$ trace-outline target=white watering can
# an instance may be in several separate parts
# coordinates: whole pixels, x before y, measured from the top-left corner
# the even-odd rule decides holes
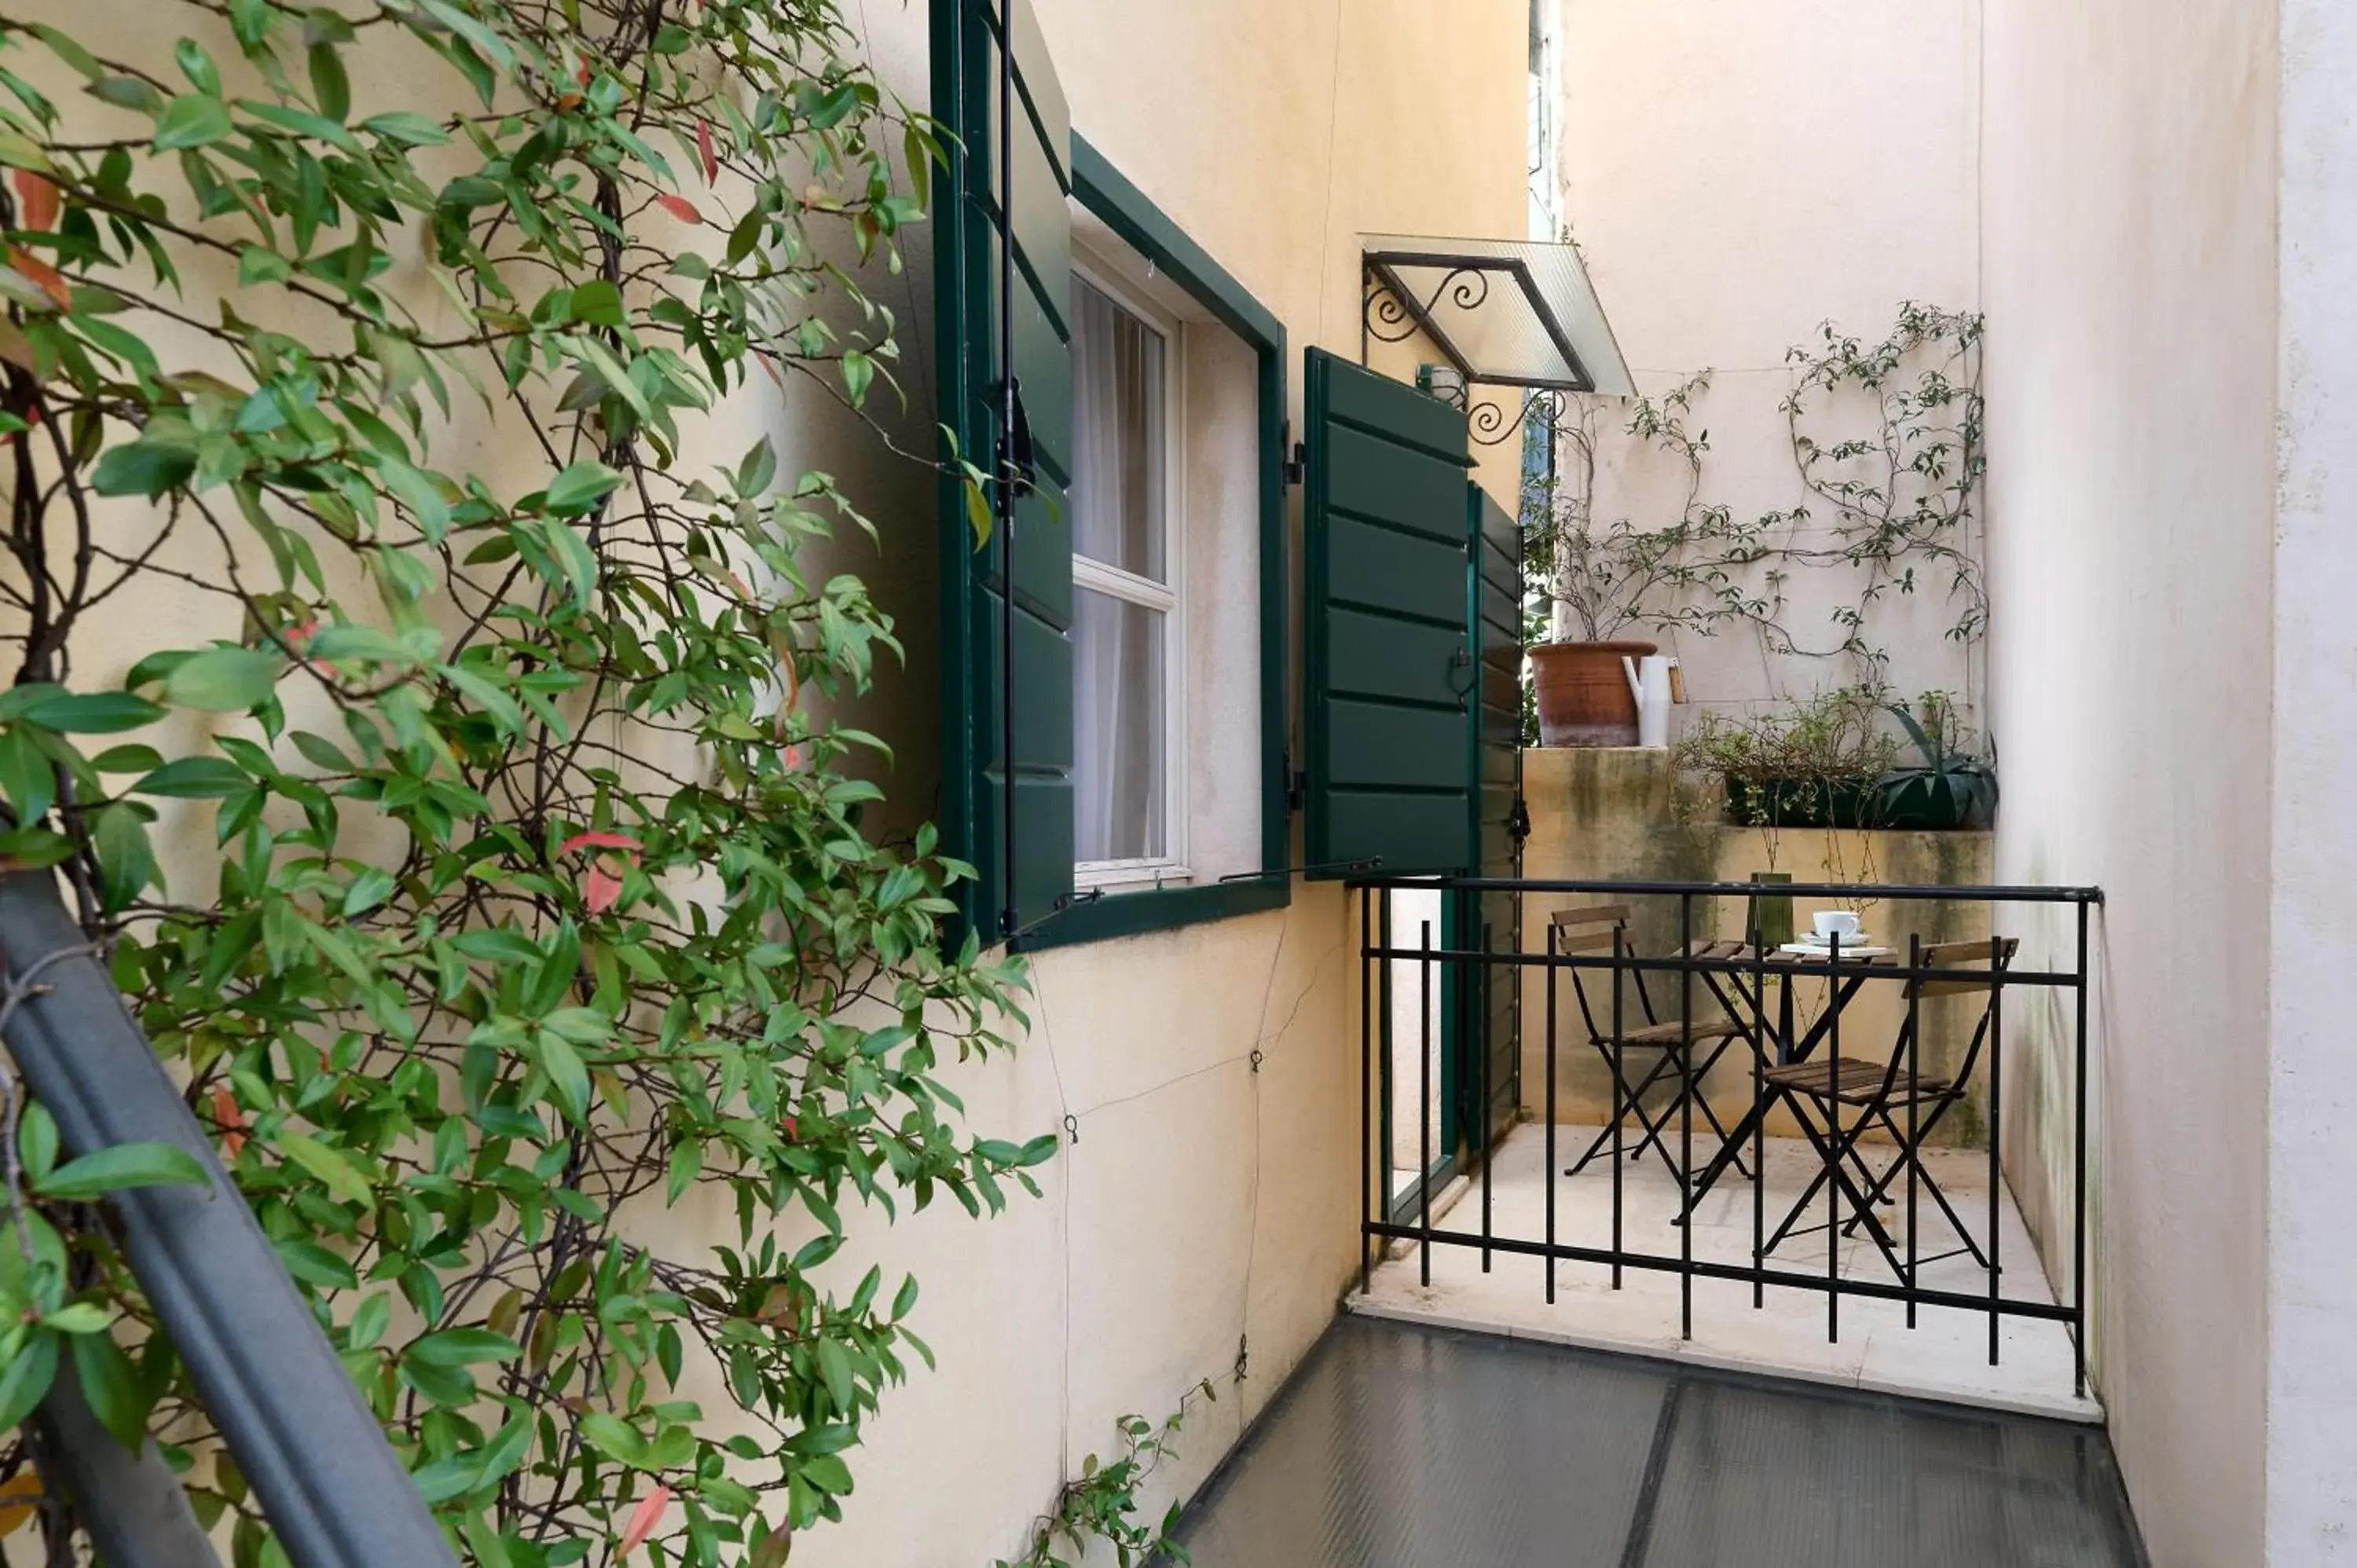
[[[1665,746],[1668,743],[1669,714],[1674,699],[1673,671],[1678,660],[1669,656],[1649,655],[1638,660],[1623,655],[1621,660],[1638,713],[1639,745],[1642,746]]]

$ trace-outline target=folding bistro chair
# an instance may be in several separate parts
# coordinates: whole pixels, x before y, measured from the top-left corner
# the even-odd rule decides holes
[[[1726,1015],[1695,1017],[1690,1027],[1678,1016],[1663,1017],[1652,1001],[1643,970],[1627,970],[1641,1019],[1632,1026],[1623,1015],[1616,1052],[1611,991],[1593,999],[1586,989],[1587,978],[1601,972],[1614,984],[1621,972],[1572,966],[1569,971],[1580,1016],[1591,1044],[1615,1078],[1620,1106],[1636,1117],[1644,1134],[1628,1155],[1634,1162],[1652,1147],[1682,1185],[1685,1179],[1666,1142],[1684,1104],[1691,1101],[1722,1149],[1728,1136],[1701,1090],[1706,1077],[1736,1039],[1748,1037],[1746,1027]],[[1548,937],[1551,954],[1565,955],[1616,950],[1620,957],[1636,957],[1628,939],[1629,906],[1609,905],[1556,911],[1552,917]],[[1615,1117],[1565,1174],[1576,1175],[1609,1149],[1620,1121]],[[1688,956],[1747,957],[1749,950],[1728,942],[1696,942]],[[1659,1084],[1674,1081],[1677,1090],[1656,1114],[1648,1112],[1643,1097]],[[1632,1084],[1627,1071],[1629,1050],[1657,1051],[1645,1073]],[[1739,1173],[1749,1176],[1738,1151],[1733,1160]]]
[[[1788,1237],[1826,1230],[1826,1224],[1799,1225],[1829,1180],[1838,1185],[1851,1211],[1840,1221],[1845,1237],[1865,1227],[1899,1278],[1912,1283],[1910,1270],[1873,1210],[1910,1171],[1946,1219],[1962,1245],[1913,1262],[1915,1267],[1965,1253],[1986,1270],[1988,1259],[1921,1159],[1921,1150],[1947,1113],[1967,1098],[1975,1069],[1990,1032],[1990,1008],[1984,1004],[1962,1060],[1952,1076],[1920,1072],[1920,1000],[1948,994],[1993,992],[1993,975],[2009,965],[2018,945],[2016,938],[1935,945],[1913,950],[1910,969],[1953,969],[1953,977],[1911,978],[1906,983],[1908,1008],[1889,1059],[1821,1057],[1764,1069],[1761,1081],[1769,1094],[1787,1103],[1822,1160],[1821,1168],[1766,1244],[1770,1251]],[[1878,1173],[1867,1165],[1860,1142],[1868,1132],[1879,1130],[1896,1152]],[[1857,1112],[1844,1126],[1844,1107]]]

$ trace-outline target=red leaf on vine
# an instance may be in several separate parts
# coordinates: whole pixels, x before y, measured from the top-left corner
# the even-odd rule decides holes
[[[8,264],[42,289],[61,311],[70,311],[72,303],[70,288],[62,274],[56,268],[34,256],[21,248],[11,248],[8,253]]]
[[[211,1090],[211,1107],[215,1122],[221,1132],[223,1150],[229,1158],[234,1160],[244,1146],[248,1124],[226,1083],[216,1082]]]
[[[590,866],[585,875],[583,885],[585,906],[590,915],[598,915],[614,907],[619,900],[624,886],[623,878],[600,860]]]
[[[634,1509],[627,1524],[616,1553],[618,1558],[627,1555],[646,1541],[660,1521],[672,1497],[671,1489],[660,1484]]]
[[[798,1140],[798,1128],[795,1117],[789,1115],[782,1118],[782,1124],[787,1141],[791,1143]]]
[[[708,122],[699,118],[696,130],[697,143],[705,178],[708,186],[716,181],[718,168],[714,141]]]
[[[20,168],[13,171],[14,182],[18,194],[19,229],[45,231],[54,226],[59,209],[58,188],[46,177],[29,170]]]
[[[684,198],[673,193],[662,193],[655,198],[657,204],[680,221],[691,224],[700,224],[702,220],[696,208]]]
[[[559,850],[559,854],[569,854],[584,847],[636,851],[643,847],[640,840],[630,834],[603,830],[589,830],[576,834],[564,842]]]

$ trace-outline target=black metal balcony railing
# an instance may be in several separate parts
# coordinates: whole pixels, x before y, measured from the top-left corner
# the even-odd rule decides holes
[[[1485,1274],[1499,1254],[1549,1260],[1540,1288],[1555,1302],[1557,1262],[1606,1268],[1615,1290],[1631,1269],[1677,1276],[1682,1336],[1692,1338],[1696,1280],[1748,1283],[1755,1308],[1774,1290],[1823,1294],[1828,1339],[1839,1340],[1845,1297],[1903,1303],[1910,1329],[1923,1308],[1985,1314],[1993,1366],[2007,1318],[2060,1321],[2072,1337],[2075,1396],[2085,1394],[2089,921],[2101,890],[2068,887],[1523,880],[1461,877],[1355,880],[1361,959],[1361,1292],[1387,1244],[1413,1243],[1428,1285],[1434,1247],[1478,1249]],[[1474,1113],[1460,1115],[1464,1157],[1478,1160],[1478,1222],[1435,1225],[1431,1171],[1448,1168],[1448,1150],[1435,1150],[1434,1028],[1488,1029],[1500,983],[1516,999],[1526,1057],[1544,1070],[1535,1113],[1544,1139],[1545,1201],[1537,1234],[1495,1223],[1489,1143],[1497,1051],[1482,1047],[1461,1054]],[[2024,963],[2030,946],[2003,936],[1858,954],[1796,954],[1759,938],[1763,897],[1908,906],[1975,906],[2060,911],[2044,944],[2069,956],[2068,967]],[[2068,1149],[2047,1171],[2047,1247],[2063,1278],[2052,1294],[2009,1291],[2004,1252],[2008,1052],[2007,1019],[2026,993],[2049,999],[2037,1012],[2040,1048],[2069,1090],[2030,1105],[2045,1150]],[[1558,1066],[1566,1049],[1609,1058],[1609,1121],[1590,1153],[1611,1149],[1610,1236],[1568,1239],[1559,1232]],[[1627,1156],[1650,1150],[1681,1184],[1676,1249],[1632,1243],[1623,1219]],[[1926,1138],[1962,1103],[1978,1110],[1987,1161],[1985,1204],[1953,1199],[1932,1176]],[[1749,1257],[1697,1257],[1691,1215],[1714,1186],[1749,1179],[1753,1217]],[[1780,1114],[1800,1128],[1815,1160],[1799,1210],[1773,1215],[1765,1174],[1767,1124]],[[1394,1101],[1409,1091],[1416,1097],[1418,1180],[1399,1204],[1376,1174],[1379,1140],[1392,1137]],[[1603,940],[1579,917],[1598,900],[1651,901],[1652,925],[1676,932],[1656,956],[1641,956],[1620,918]],[[1896,988],[1901,1027],[1869,1046],[1844,1036],[1844,1015],[1868,987]],[[1416,1084],[1400,1081],[1393,1007],[1397,980],[1419,987]],[[1935,1001],[1970,1022],[1962,1062],[1926,1062],[1924,1013]],[[1786,1238],[1820,1228],[1828,1237],[1823,1269],[1796,1267],[1776,1256]],[[1396,930],[1394,899],[1409,892],[1438,895],[1448,918]],[[1925,1267],[1963,1253],[1978,1262],[1985,1289],[1926,1283]],[[1728,1068],[1748,1054],[1749,1093],[1740,1116],[1726,1117]],[[1740,939],[1715,940],[1708,918],[1727,901],[1747,911]],[[1846,1269],[1837,1238],[1865,1234],[1875,1243],[1866,1268]],[[1795,986],[1821,980],[1824,1005],[1810,1022],[1796,1016]],[[1925,1256],[1919,1220],[1953,1230],[1956,1245]],[[1570,924],[1530,918],[1548,907],[1568,907]],[[1903,1242],[1878,1217],[1904,1207]],[[1566,978],[1588,987],[1559,1004]],[[1523,977],[1544,972],[1535,1002]]]

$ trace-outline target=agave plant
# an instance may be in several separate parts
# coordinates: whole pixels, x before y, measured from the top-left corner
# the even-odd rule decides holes
[[[1984,758],[1968,746],[1953,702],[1944,693],[1932,693],[1919,699],[1921,717],[1906,704],[1886,704],[1921,756],[1921,764],[1886,771],[1878,783],[1879,816],[1884,825],[1894,827],[1961,827],[1992,822],[1999,794],[1993,757]]]

